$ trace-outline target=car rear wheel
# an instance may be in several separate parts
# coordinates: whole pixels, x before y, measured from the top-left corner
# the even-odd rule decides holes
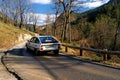
[[[39,52],[36,48],[34,51],[34,55],[36,56],[40,53]]]
[[[38,56],[43,56],[44,54],[44,52],[38,51],[36,48],[34,51],[34,55],[36,56],[40,55]]]

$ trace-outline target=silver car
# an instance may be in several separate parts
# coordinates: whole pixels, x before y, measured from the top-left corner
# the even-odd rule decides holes
[[[39,54],[43,54],[42,55],[46,52],[53,51],[54,54],[58,55],[59,53],[60,46],[59,41],[54,38],[55,37],[49,36],[36,36],[34,37],[33,37],[29,40],[28,41],[26,44],[26,45],[27,50],[31,50],[34,51],[35,55]]]

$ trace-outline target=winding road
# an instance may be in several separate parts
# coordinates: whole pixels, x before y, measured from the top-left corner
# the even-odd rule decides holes
[[[109,66],[104,65],[97,63],[89,61],[83,60],[79,58],[74,57],[65,55],[61,53],[57,56],[55,56],[52,54],[47,54],[43,56],[34,56],[31,54],[35,52],[28,52],[27,53],[26,48],[19,46],[12,48],[7,54],[4,58],[4,62],[10,71],[14,72],[21,77],[22,80],[120,80],[120,69]]]

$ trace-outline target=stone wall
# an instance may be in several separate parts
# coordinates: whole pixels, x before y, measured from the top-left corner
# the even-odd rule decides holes
[[[30,39],[32,36],[33,35],[27,34],[20,34],[16,39],[15,43],[19,43]]]

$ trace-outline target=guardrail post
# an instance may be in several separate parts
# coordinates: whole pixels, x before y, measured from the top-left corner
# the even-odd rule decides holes
[[[108,56],[105,52],[103,55],[103,60],[106,61],[107,61],[108,57]],[[108,51],[106,48],[105,51]]]
[[[83,50],[81,48],[80,51],[80,56],[84,55],[82,54]]]
[[[107,61],[107,54],[104,54],[103,56],[103,60],[106,61]]]
[[[80,50],[80,56],[84,55],[83,54],[83,50],[81,49]],[[80,48],[82,47],[80,44]]]
[[[69,47],[65,46],[65,52],[68,52],[68,48]]]

